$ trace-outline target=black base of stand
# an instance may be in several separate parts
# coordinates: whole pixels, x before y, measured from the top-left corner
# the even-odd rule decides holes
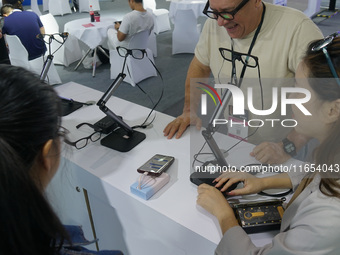
[[[121,152],[125,152],[129,151],[136,146],[146,138],[146,134],[137,131],[133,131],[133,133],[129,136],[127,136],[125,131],[121,128],[119,128],[101,140],[101,145]]]

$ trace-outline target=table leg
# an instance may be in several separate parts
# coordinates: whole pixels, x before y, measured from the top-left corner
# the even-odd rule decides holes
[[[93,64],[93,67],[92,76],[95,77],[96,65],[97,51],[97,46],[94,50],[93,61],[92,66]]]
[[[78,63],[75,68],[74,70],[78,70],[77,69],[84,60],[89,53],[90,53],[91,49],[90,48]]]
[[[98,48],[109,60],[110,58],[108,54],[107,54],[103,48],[99,45]]]

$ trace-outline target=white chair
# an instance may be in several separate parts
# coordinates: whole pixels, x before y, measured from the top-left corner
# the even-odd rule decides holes
[[[176,15],[174,21],[174,29],[172,35],[172,54],[183,53],[194,53],[195,48],[200,36],[200,26],[197,25],[197,20],[192,10],[188,9],[189,10],[177,10]]]
[[[320,12],[320,10],[321,0],[308,0],[308,4],[307,8],[304,12],[305,15],[311,18],[312,17],[318,13]]]
[[[90,8],[90,5],[92,5],[92,9],[95,11],[100,11],[100,9],[99,0],[78,0],[79,6],[79,12],[89,12]]]
[[[44,58],[43,56],[30,61],[28,59],[28,53],[26,49],[23,45],[18,37],[14,35],[5,35],[5,39],[9,49],[9,57],[11,65],[15,66],[19,66],[24,68],[40,76],[43,68],[44,62]],[[46,82],[47,82],[51,85],[56,84],[60,84],[61,82],[60,78],[54,65],[52,62],[46,78]]]
[[[33,12],[34,12],[39,16],[41,16],[42,15],[38,6],[38,0],[31,0],[31,8]]]
[[[53,40],[51,44],[51,49],[54,56],[54,63],[61,65],[68,66],[72,63],[82,58],[82,53],[80,48],[78,39],[70,34],[61,48],[59,43],[64,41],[59,35],[54,35],[56,40]],[[45,29],[45,34],[54,34],[59,33],[59,26],[56,20],[52,14],[48,13],[39,17]],[[55,41],[57,40],[60,42]]]
[[[169,18],[169,11],[165,9],[156,9],[156,1],[154,0],[143,0],[143,4],[144,8],[153,13],[154,21],[154,30],[157,35],[158,33],[166,31],[171,30],[171,28]]]
[[[157,44],[156,35],[154,31],[154,29],[153,29],[150,34],[149,36],[147,48],[148,48],[152,51],[153,55],[153,57],[157,57]]]
[[[42,0],[43,2],[43,12],[45,12],[49,10],[49,0]]]
[[[53,15],[59,15],[63,16],[65,14],[71,13],[71,9],[70,7],[69,0],[50,0],[48,4],[49,8],[49,12]]]
[[[126,75],[124,81],[131,84],[133,86],[141,81],[145,79],[153,76],[157,76],[157,72],[151,61],[154,63],[153,55],[151,50],[147,48],[148,39],[150,31],[146,30],[134,35],[130,40],[128,48],[131,49],[145,49],[147,54],[143,59],[135,59],[131,56],[128,56],[126,60],[126,65],[124,71]],[[120,56],[116,50],[110,50],[110,62],[111,66],[110,71],[110,78],[114,80],[122,70],[124,59],[125,58]]]

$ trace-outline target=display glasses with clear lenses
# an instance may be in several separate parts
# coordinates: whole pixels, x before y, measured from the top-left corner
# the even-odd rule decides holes
[[[72,142],[66,139],[65,142],[66,143],[77,148],[77,149],[81,149],[87,146],[89,140],[93,142],[94,142],[98,141],[101,137],[102,133],[100,129],[97,129],[97,130],[88,136],[86,137],[81,138],[78,140],[74,142]],[[76,126],[77,129],[84,125],[87,125],[91,127],[91,128],[95,128],[94,127],[92,124],[87,123],[82,123]]]
[[[243,8],[249,1],[250,0],[243,0],[233,11],[229,12],[222,12],[212,11],[209,7],[209,0],[207,3],[203,11],[203,14],[212,19],[216,19],[217,21],[218,17],[221,17],[222,19],[229,20],[233,20],[237,12]]]
[[[335,37],[337,37],[340,33],[340,31],[334,33],[315,43],[316,44],[312,47],[311,51],[316,52],[322,50],[326,58],[327,62],[332,74],[336,80],[338,85],[340,86],[340,80],[333,63],[331,58],[327,50],[327,46],[330,44],[331,44]]]
[[[143,59],[146,53],[145,49],[128,49],[124,47],[120,46],[116,48],[118,53],[121,57],[127,57],[125,56],[131,55],[133,58],[138,59]]]
[[[236,52],[229,49],[223,48],[219,48],[220,53],[223,58],[224,59],[231,62],[234,60],[238,60],[242,62],[245,65],[249,67],[254,68],[258,66],[258,57],[247,54]]]

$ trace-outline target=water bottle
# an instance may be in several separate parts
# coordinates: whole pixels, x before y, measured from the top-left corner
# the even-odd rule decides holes
[[[93,5],[90,5],[90,9],[89,14],[90,14],[91,22],[95,22],[94,13],[92,6]]]

